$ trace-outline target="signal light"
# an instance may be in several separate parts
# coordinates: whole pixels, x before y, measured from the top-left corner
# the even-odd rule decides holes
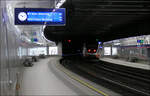
[[[69,44],[71,41],[72,40],[68,40]]]
[[[100,45],[102,42],[99,41],[98,44]]]

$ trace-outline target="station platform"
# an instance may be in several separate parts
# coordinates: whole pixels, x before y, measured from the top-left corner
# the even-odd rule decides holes
[[[45,59],[40,59],[39,62],[34,63],[34,66],[30,67],[25,67],[24,70],[21,83],[21,87],[19,93],[20,96],[56,96],[56,95],[60,96],[64,95],[65,96],[88,96],[86,95],[95,96],[112,96],[109,94],[113,94],[115,96],[121,96],[116,93],[112,92],[112,91],[101,86],[99,86],[81,77],[77,76],[77,74],[73,73],[70,71],[64,68],[59,62],[60,57],[49,57]],[[93,85],[97,87],[92,87]],[[95,88],[99,88],[98,90]],[[70,76],[68,75],[69,73],[70,75]],[[88,84],[90,83],[91,85]],[[100,88],[100,90],[102,91],[99,91]],[[86,83],[87,82],[89,83]]]
[[[150,64],[146,64],[140,63],[129,62],[119,59],[114,59],[110,58],[106,57],[108,58],[104,57],[102,58],[99,59],[99,60],[111,63],[116,64],[117,64],[129,67],[138,68],[146,70],[150,70]]]

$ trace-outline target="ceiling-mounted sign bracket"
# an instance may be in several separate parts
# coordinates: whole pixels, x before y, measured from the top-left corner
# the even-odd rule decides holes
[[[15,8],[15,25],[41,25],[56,26],[65,26],[66,22],[66,19],[65,8],[56,9],[52,8],[53,9],[43,8]]]

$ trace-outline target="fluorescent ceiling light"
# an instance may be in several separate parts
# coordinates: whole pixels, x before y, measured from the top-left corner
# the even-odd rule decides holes
[[[66,1],[67,0],[61,0],[56,4],[56,8],[60,8]]]

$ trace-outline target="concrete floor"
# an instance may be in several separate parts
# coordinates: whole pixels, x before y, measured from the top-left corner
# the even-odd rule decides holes
[[[137,63],[125,61],[119,59],[115,59],[109,58],[103,57],[105,58],[100,58],[100,60],[112,63],[116,64],[130,67],[143,69],[146,70],[150,70],[150,65],[148,64]]]
[[[73,96],[82,95],[99,95],[95,92],[94,92],[88,88],[71,79],[62,72],[56,68],[56,60],[58,60],[58,57],[57,59],[50,57],[51,58],[42,59],[38,62],[35,63],[33,67],[25,67],[24,69],[23,76],[22,80],[21,87],[20,95],[43,95],[41,96],[46,95],[75,95]]]

